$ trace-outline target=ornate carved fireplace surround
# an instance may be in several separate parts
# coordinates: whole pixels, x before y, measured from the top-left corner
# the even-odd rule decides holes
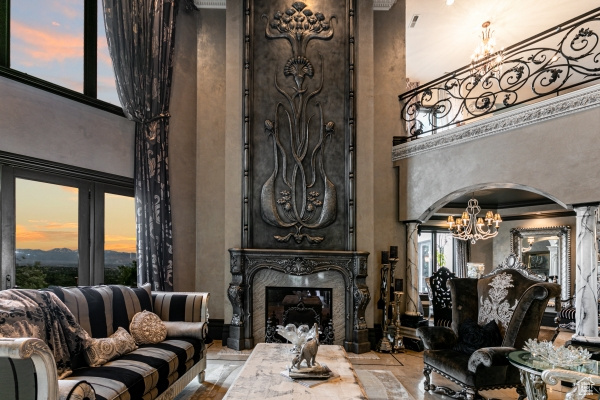
[[[367,327],[364,315],[366,306],[371,298],[365,280],[367,273],[367,252],[337,251],[276,250],[258,249],[230,249],[231,262],[230,267],[232,278],[228,291],[228,296],[233,308],[233,317],[231,322],[227,344],[229,348],[240,350],[254,347],[255,343],[264,341],[264,337],[254,337],[257,331],[256,325],[264,322],[264,313],[257,310],[264,310],[264,304],[254,304],[255,291],[264,290],[266,279],[256,279],[264,272],[275,272],[276,285],[271,281],[269,286],[290,286],[294,281],[294,277],[306,277],[312,279],[313,284],[337,285],[343,289],[343,296],[334,289],[333,301],[334,313],[334,325],[341,326],[341,332],[336,329],[336,337],[343,337],[343,347],[348,351],[362,353],[370,350]],[[341,323],[336,321],[336,316]]]

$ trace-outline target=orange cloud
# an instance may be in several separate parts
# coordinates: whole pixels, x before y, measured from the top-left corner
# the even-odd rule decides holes
[[[20,40],[25,44],[20,49],[27,55],[35,60],[44,62],[57,61],[63,61],[67,59],[83,57],[83,36],[64,34],[34,28],[14,20],[11,23],[11,36],[16,39]]]
[[[79,4],[81,4],[80,0],[74,0],[68,1],[63,0],[59,1],[54,1],[52,5],[53,8],[66,17],[71,19],[78,18],[82,18],[83,7]]]
[[[32,247],[46,250],[58,247],[65,247],[73,249],[77,249],[78,237],[77,231],[52,231],[30,230],[21,225],[16,225],[16,239],[17,247],[21,248],[26,247]]]
[[[136,237],[132,237],[120,235],[111,235],[107,234],[105,237],[105,250],[110,250],[124,252],[136,252]]]

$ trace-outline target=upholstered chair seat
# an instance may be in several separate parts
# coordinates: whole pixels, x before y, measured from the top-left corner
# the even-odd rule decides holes
[[[456,398],[474,399],[481,398],[478,391],[485,390],[516,387],[520,400],[526,398],[517,368],[509,364],[507,356],[510,352],[522,348],[528,338],[537,338],[543,314],[549,299],[560,294],[560,286],[554,283],[549,283],[530,275],[514,255],[510,255],[500,266],[489,274],[479,279],[461,278],[450,279],[446,283],[450,290],[452,303],[452,327],[436,326],[417,328],[417,334],[423,342],[425,349],[423,357],[424,363],[425,389]],[[446,377],[463,388],[458,392],[446,387],[431,384],[430,375],[432,371]]]

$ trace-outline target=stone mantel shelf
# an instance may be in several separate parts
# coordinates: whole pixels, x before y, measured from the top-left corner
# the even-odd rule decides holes
[[[582,89],[533,104],[511,110],[484,120],[457,127],[441,133],[428,136],[395,146],[392,150],[392,162],[397,161],[431,151],[502,133],[507,131],[582,111],[600,106],[600,85],[596,85]]]
[[[193,0],[194,4],[197,9],[226,9],[226,0]],[[377,0],[373,2],[373,10],[380,11],[388,11],[395,4],[397,0]]]

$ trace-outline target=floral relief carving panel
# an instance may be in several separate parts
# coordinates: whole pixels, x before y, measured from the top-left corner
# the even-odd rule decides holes
[[[353,133],[350,127],[353,114],[353,96],[349,96],[352,76],[350,72],[348,8],[347,1],[278,1],[250,2],[251,24],[251,36],[245,40],[251,44],[248,66],[251,72],[247,83],[248,139],[248,192],[244,194],[247,207],[247,246],[256,248],[352,250],[354,246],[350,214],[353,197],[348,189],[353,175]]]

